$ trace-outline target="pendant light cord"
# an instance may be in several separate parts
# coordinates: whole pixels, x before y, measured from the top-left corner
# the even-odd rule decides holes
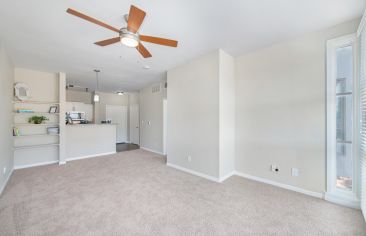
[[[96,71],[97,75],[96,73],[97,83],[96,90],[100,89],[99,88],[99,80],[98,76],[99,78],[99,73],[97,72]]]
[[[94,71],[96,74],[96,83],[97,87],[96,85],[96,91],[100,90],[99,89],[99,76],[100,70],[96,69]]]

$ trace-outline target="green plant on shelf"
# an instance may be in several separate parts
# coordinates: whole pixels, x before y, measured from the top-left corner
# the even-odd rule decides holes
[[[47,117],[43,116],[33,116],[29,118],[28,121],[30,123],[37,124],[41,124],[45,121],[49,120]]]

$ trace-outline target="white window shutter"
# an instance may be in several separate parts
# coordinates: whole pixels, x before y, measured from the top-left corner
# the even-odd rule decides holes
[[[359,32],[361,33],[360,37],[361,45],[361,61],[360,66],[361,64],[360,71],[361,72],[360,79],[360,89],[361,119],[362,123],[361,128],[361,139],[360,143],[361,147],[360,153],[361,157],[361,208],[366,220],[366,28],[363,23],[363,28]],[[365,16],[364,18],[362,22],[365,22]]]

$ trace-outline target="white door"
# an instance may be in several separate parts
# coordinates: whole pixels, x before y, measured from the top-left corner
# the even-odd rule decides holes
[[[130,105],[130,142],[134,144],[138,144],[139,146],[139,105],[137,104],[134,104]]]
[[[110,105],[106,105],[106,120],[111,120],[112,124],[115,124],[117,129],[116,131],[117,135],[116,139],[118,144],[119,143],[123,143],[127,142],[127,106]]]

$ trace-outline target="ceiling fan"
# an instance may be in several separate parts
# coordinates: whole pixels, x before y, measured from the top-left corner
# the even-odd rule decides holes
[[[101,46],[105,46],[120,42],[126,46],[131,47],[135,47],[145,59],[152,56],[150,52],[144,47],[141,41],[167,46],[173,47],[177,47],[178,42],[174,40],[150,36],[142,35],[139,33],[139,29],[147,13],[131,4],[130,10],[128,15],[125,15],[125,19],[127,23],[127,27],[122,28],[118,29],[98,20],[84,14],[68,7],[67,11],[68,13],[81,18],[85,20],[111,30],[119,34],[118,37],[108,39],[97,42],[94,44]]]

